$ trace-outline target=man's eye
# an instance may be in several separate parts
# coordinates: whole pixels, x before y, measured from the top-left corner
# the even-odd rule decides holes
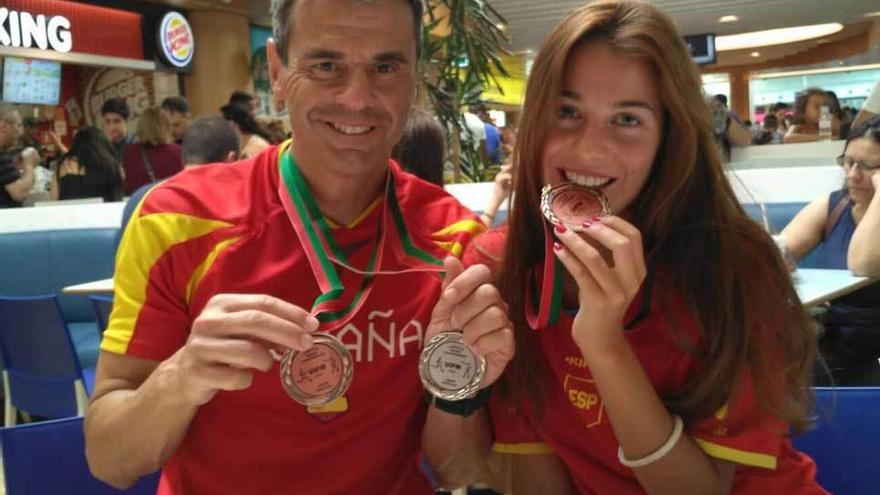
[[[398,64],[390,63],[381,63],[376,65],[374,70],[378,73],[383,74],[388,74],[396,72],[399,69]]]

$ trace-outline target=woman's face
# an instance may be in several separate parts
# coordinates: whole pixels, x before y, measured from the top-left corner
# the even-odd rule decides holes
[[[562,94],[557,99],[542,153],[542,178],[544,183],[553,185],[567,181],[597,188],[608,197],[613,213],[619,215],[624,213],[642,189],[648,177],[661,141],[664,109],[661,103],[655,75],[651,67],[643,60],[622,54],[604,42],[591,42],[574,48],[569,55],[565,70]]]
[[[863,171],[854,165],[846,169],[846,183],[850,196],[856,204],[867,205],[875,193],[872,176],[880,174],[880,170]],[[880,144],[868,138],[859,138],[851,141],[846,148],[844,154],[846,161],[865,163],[873,166],[880,165]]]
[[[804,115],[805,123],[813,125],[818,125],[818,123],[821,111],[821,106],[827,106],[829,103],[827,97],[822,95],[814,94],[809,97],[805,108]]]

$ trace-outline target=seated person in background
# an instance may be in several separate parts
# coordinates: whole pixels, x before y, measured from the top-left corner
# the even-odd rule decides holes
[[[795,258],[802,258],[814,249],[819,249],[821,263],[824,268],[850,269],[854,274],[875,277],[880,276],[880,194],[875,194],[880,187],[880,116],[875,116],[852,130],[849,135],[839,162],[846,173],[846,181],[842,189],[816,199],[801,211],[782,232],[788,249]],[[820,317],[826,331],[819,344],[837,385],[880,384],[880,372],[876,360],[880,353],[880,282],[833,301],[827,314]]]
[[[183,169],[183,163],[180,146],[174,144],[171,129],[171,123],[167,114],[156,107],[145,109],[140,118],[137,129],[137,137],[139,142],[126,146],[123,153],[124,189],[126,195],[130,195],[144,184],[153,183],[176,174]]]
[[[784,135],[788,131],[790,122],[790,113],[791,107],[789,104],[782,102],[778,102],[770,106],[770,112],[776,116],[779,126],[778,131]]]
[[[442,187],[446,145],[444,131],[432,113],[418,107],[413,107],[410,112],[403,135],[392,151],[392,158],[396,161],[407,171],[424,180]]]
[[[732,146],[736,146],[740,147],[747,146],[751,143],[751,136],[749,130],[740,123],[729,110],[727,106],[727,101],[725,95],[715,95],[708,103],[712,112],[713,120],[713,129],[716,141],[721,150],[725,161],[729,161]]]
[[[40,157],[35,153],[24,153],[16,148],[22,129],[21,118],[18,112],[11,104],[0,102],[0,208],[20,207],[27,197],[34,183],[35,174],[34,170]]]
[[[238,160],[240,149],[239,135],[230,123],[220,116],[199,118],[190,123],[183,138],[182,153],[185,169],[205,164],[216,163],[230,163]],[[119,237],[125,229],[132,214],[145,195],[155,183],[148,183],[141,187],[131,195],[124,209],[121,227],[119,233]]]
[[[192,120],[192,116],[189,103],[185,97],[179,96],[172,96],[164,99],[159,107],[170,117],[171,129],[175,144],[180,145]]]
[[[789,143],[811,142],[819,140],[819,122],[822,106],[827,107],[832,118],[832,139],[840,139],[840,122],[839,117],[833,110],[834,100],[829,93],[818,88],[808,88],[798,95],[796,99],[793,124],[785,135],[784,142]]]
[[[756,145],[773,144],[778,144],[782,142],[783,136],[779,131],[779,122],[777,116],[773,113],[769,113],[765,115],[761,129],[752,139],[752,144]]]
[[[51,178],[50,195],[51,200],[62,200],[101,197],[105,203],[122,200],[122,184],[121,165],[116,156],[113,146],[101,130],[96,127],[90,126],[79,129],[74,135],[71,148],[61,159]]]
[[[244,159],[254,156],[263,150],[271,146],[269,142],[269,137],[265,130],[261,127],[254,117],[241,106],[232,104],[227,104],[221,108],[221,112],[224,118],[232,123],[238,132],[241,145],[241,158]]]
[[[852,126],[854,128],[863,122],[874,116],[880,114],[880,79],[878,79],[868,98],[863,105],[861,109],[854,119]]]

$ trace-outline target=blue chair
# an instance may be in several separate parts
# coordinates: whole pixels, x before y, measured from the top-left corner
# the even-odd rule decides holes
[[[3,377],[5,400],[6,426],[15,425],[17,411],[46,418],[60,418],[80,415],[84,413],[94,380],[94,369],[82,370],[56,297],[52,295],[45,296],[0,297],[0,349],[4,362]]]
[[[98,495],[129,494],[137,495],[156,494],[160,473],[155,473],[141,479],[137,484],[125,491],[119,491],[98,480],[91,475],[86,462],[83,427],[83,418],[77,417],[35,423],[0,429],[0,441],[2,445],[3,465],[7,495],[45,494],[50,495]]]
[[[815,387],[817,419],[815,429],[793,439],[795,447],[811,456],[816,461],[818,482],[827,490],[837,495],[859,495],[878,492],[880,488],[880,470],[877,466],[877,450],[880,445],[880,387]]]
[[[108,325],[109,317],[112,310],[113,300],[112,296],[88,296],[92,303],[100,336],[105,331]]]

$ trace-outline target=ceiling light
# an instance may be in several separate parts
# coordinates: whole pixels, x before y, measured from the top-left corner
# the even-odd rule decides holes
[[[875,11],[873,12],[869,12],[865,14],[864,13],[864,17],[880,17],[880,11]]]
[[[836,33],[843,29],[843,25],[839,23],[824,24],[767,30],[715,37],[716,51],[727,51],[784,44],[807,40],[821,37]]]
[[[717,22],[724,23],[728,23],[737,22],[739,19],[739,17],[735,15],[726,15],[719,18]]]
[[[506,29],[506,25],[503,23],[497,23],[496,26],[496,28],[500,30],[504,30]]]
[[[754,57],[756,58],[761,56],[760,52],[756,51],[754,51],[750,53],[751,58],[752,57]]]

